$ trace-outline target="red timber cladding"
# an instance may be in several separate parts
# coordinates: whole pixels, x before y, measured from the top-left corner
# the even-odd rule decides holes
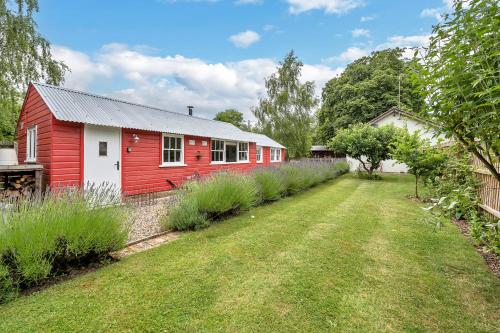
[[[26,147],[27,129],[37,125],[37,132],[36,163],[44,165],[44,182],[50,185],[51,177],[51,165],[52,123],[54,117],[45,103],[34,87],[30,85],[28,89],[18,122],[17,127],[18,155],[18,160],[19,164],[25,164],[26,154]]]
[[[83,154],[83,124],[70,122],[61,121],[54,119],[52,126],[53,137],[52,150],[52,156],[51,187],[80,186],[83,182],[83,174],[82,170]]]
[[[171,181],[178,186],[197,173],[201,176],[206,176],[213,172],[221,170],[235,170],[244,172],[259,166],[269,165],[270,154],[269,147],[264,147],[264,163],[256,163],[256,143],[249,143],[249,163],[221,164],[211,164],[211,142],[209,138],[184,135],[184,162],[187,166],[173,167],[160,167],[161,161],[161,146],[162,134],[158,132],[153,132],[123,129],[122,134],[122,191],[127,195],[169,190],[173,188],[168,184],[167,179]],[[136,133],[139,137],[139,142],[135,143],[131,136]],[[189,144],[189,140],[195,140],[194,146]],[[198,151],[201,155],[201,159],[197,159]],[[203,146],[201,141],[206,141],[207,145]],[[127,148],[131,148],[132,152],[127,152]]]

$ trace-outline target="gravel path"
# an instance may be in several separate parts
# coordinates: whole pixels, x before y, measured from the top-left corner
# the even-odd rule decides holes
[[[131,203],[127,205],[129,218],[128,219],[129,234],[128,243],[132,242],[155,235],[166,230],[160,225],[159,221],[160,217],[172,206],[175,200],[175,195],[169,195],[171,196],[156,199],[152,202],[145,203],[141,202]]]

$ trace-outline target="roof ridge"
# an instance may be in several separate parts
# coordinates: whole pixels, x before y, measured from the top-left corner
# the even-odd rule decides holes
[[[150,109],[171,113],[189,118],[194,118],[209,121],[226,124],[232,126],[240,131],[244,132],[236,126],[230,123],[217,120],[200,117],[196,116],[192,116],[177,112],[164,109],[157,107],[147,105],[128,101],[120,99],[96,94],[69,88],[60,86],[57,86],[45,83],[37,82],[31,82],[34,86],[38,85],[43,86],[50,88],[76,93],[89,96],[108,100],[136,106],[143,107]]]

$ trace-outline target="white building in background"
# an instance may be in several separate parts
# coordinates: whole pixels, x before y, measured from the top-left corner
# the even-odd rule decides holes
[[[439,140],[443,141],[445,140],[443,136],[438,136],[430,123],[408,112],[401,110],[396,107],[392,107],[387,111],[368,122],[373,126],[378,127],[391,124],[399,128],[403,128],[406,126],[410,134],[419,131],[421,137],[428,138],[432,145],[437,144]],[[379,170],[381,172],[406,173],[408,169],[406,165],[391,159],[383,161]],[[347,161],[350,165],[351,170],[355,171],[360,168],[359,161],[348,156],[347,157]]]

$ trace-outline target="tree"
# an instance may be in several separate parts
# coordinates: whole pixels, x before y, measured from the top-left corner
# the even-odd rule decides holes
[[[314,83],[310,81],[303,83],[299,81],[303,64],[295,55],[292,50],[279,65],[276,72],[266,79],[265,84],[267,91],[267,98],[261,98],[258,106],[252,110],[257,120],[257,130],[265,134],[286,146],[288,150],[286,155],[291,158],[298,158],[308,155],[311,146],[313,119],[312,110],[318,102],[314,95]]]
[[[225,122],[230,123],[242,129],[246,129],[248,127],[247,126],[244,122],[243,117],[243,113],[240,112],[236,109],[227,109],[224,111],[219,112],[215,115],[214,120],[222,121]]]
[[[378,169],[382,161],[390,158],[391,145],[394,139],[396,128],[391,125],[387,125],[379,127],[375,127],[368,124],[359,123],[352,125],[346,129],[341,129],[337,132],[336,136],[329,141],[328,146],[333,151],[346,154],[359,161],[363,169],[372,177],[374,171]]]
[[[330,80],[325,86],[322,93],[322,105],[317,114],[318,122],[318,127],[316,135],[317,141],[325,143],[334,136],[339,129],[346,128],[353,123],[366,122],[386,111],[391,107],[399,105],[403,109],[410,111],[419,111],[423,104],[423,99],[415,91],[415,86],[410,79],[409,70],[411,61],[402,57],[403,50],[397,48],[374,52],[370,55],[359,59],[348,65],[341,75]],[[399,102],[399,82],[401,78],[400,103]]]
[[[36,31],[37,26],[32,15],[39,10],[38,0],[0,0],[0,114],[0,140],[10,140],[14,139],[15,124],[17,120],[22,100],[22,94],[30,81],[44,80],[48,83],[57,85],[62,82],[67,66],[63,63],[52,58],[49,42]]]
[[[500,158],[500,113],[499,109],[500,97],[500,16],[499,5],[496,0],[471,0],[465,8],[462,1],[456,1],[453,14],[445,17],[444,21],[434,26],[429,46],[419,50],[421,59],[414,75],[415,81],[421,88],[423,96],[427,102],[420,114],[436,124],[439,130],[448,137],[454,137],[481,161],[496,178],[500,182],[500,175],[494,164]]]
[[[418,189],[418,183],[421,178],[429,178],[434,175],[438,175],[446,159],[445,155],[437,149],[431,146],[429,140],[420,137],[420,131],[416,131],[411,135],[406,129],[398,131],[398,132],[394,141],[394,146],[391,155],[394,159],[401,163],[405,163],[408,167],[408,171],[415,176],[415,194],[416,198],[419,198]]]

